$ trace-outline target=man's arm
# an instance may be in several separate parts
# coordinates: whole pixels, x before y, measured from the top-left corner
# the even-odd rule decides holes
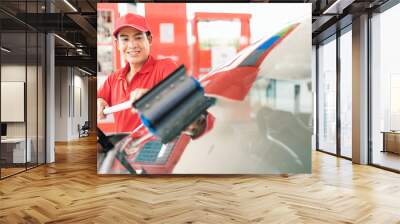
[[[106,117],[104,113],[103,112],[105,108],[109,107],[108,103],[103,99],[101,98],[97,98],[97,111],[98,119],[104,119]]]
[[[102,86],[101,86],[97,92],[97,115],[99,119],[104,119],[105,117],[104,113],[103,112],[105,108],[109,107],[111,99],[111,74],[105,81]]]

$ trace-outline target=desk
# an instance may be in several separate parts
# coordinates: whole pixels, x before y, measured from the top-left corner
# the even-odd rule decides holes
[[[30,138],[26,138],[28,143],[26,149],[26,155],[25,152],[25,138],[7,138],[5,139],[1,139],[1,150],[2,158],[6,160],[6,163],[20,163],[31,162],[31,146],[32,142]],[[25,161],[25,158],[27,158],[27,161]]]
[[[400,131],[388,131],[384,132],[380,132],[383,133],[383,152],[390,152],[398,154],[400,154]]]

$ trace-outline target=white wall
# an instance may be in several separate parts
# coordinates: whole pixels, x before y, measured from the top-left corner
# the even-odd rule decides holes
[[[22,113],[26,112],[27,117],[26,121],[20,122],[7,122],[7,137],[12,138],[25,138],[25,134],[30,141],[32,160],[35,163],[37,158],[39,158],[39,163],[44,163],[44,153],[45,148],[44,135],[45,134],[44,127],[45,123],[44,118],[44,87],[42,67],[38,67],[29,65],[27,66],[19,64],[3,64],[1,67],[1,81],[4,82],[10,81],[11,82],[24,82],[26,85],[26,107],[23,105]],[[11,108],[5,107],[1,108],[2,112],[13,113]],[[2,95],[2,98],[7,97],[7,95]],[[27,81],[25,80],[27,76]]]
[[[18,81],[25,82],[25,76],[26,72],[25,70],[25,66],[19,65],[2,65],[1,68],[1,80],[4,81]],[[21,137],[25,138],[25,126],[26,126],[24,122],[7,122],[7,137]],[[7,110],[7,108],[1,108],[1,110]],[[28,66],[28,70],[30,69]]]
[[[68,111],[68,102],[69,98],[68,93],[69,81],[68,83],[69,77],[69,72],[68,74],[69,69],[66,67],[56,67],[55,70],[57,75],[55,77],[55,121],[55,141],[68,141],[68,128],[67,121],[69,116]]]
[[[2,65],[1,68],[1,81],[13,81],[24,82],[26,83],[25,77],[26,73],[26,67],[21,65]],[[7,136],[10,137],[25,137],[25,123],[27,122],[7,122]],[[36,68],[32,66],[28,66],[27,69],[29,75],[34,69],[36,74]],[[28,97],[27,101],[30,102],[32,97],[36,97],[36,92],[34,95],[33,93],[29,94],[29,91],[27,95]],[[28,121],[32,120],[28,113]],[[1,108],[1,110],[6,110],[9,108]]]
[[[56,73],[55,110],[55,122],[56,126],[55,141],[67,141],[79,138],[78,128],[78,124],[83,125],[88,119],[88,78],[83,76],[84,74],[75,68],[69,67],[56,67]],[[79,108],[79,107],[81,107],[81,114]]]
[[[78,138],[78,127],[77,129],[78,124],[83,125],[85,121],[88,121],[88,78],[86,77],[81,76],[82,74],[77,70],[75,70],[74,73],[74,83],[73,83],[75,91],[71,94],[75,95],[71,97],[74,99],[74,108],[75,113],[72,113],[73,117],[71,125],[72,128],[71,131],[72,138]],[[79,110],[79,109],[79,105],[81,108],[81,114]],[[81,90],[79,94],[77,90]],[[80,100],[82,102],[77,102]],[[79,99],[79,95],[80,93],[80,97]]]

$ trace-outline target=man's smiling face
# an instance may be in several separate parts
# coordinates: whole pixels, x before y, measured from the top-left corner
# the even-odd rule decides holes
[[[124,56],[126,61],[131,64],[136,65],[140,65],[145,63],[150,53],[151,40],[151,36],[147,36],[146,33],[131,27],[127,27],[120,30],[117,36],[117,45],[119,50]]]

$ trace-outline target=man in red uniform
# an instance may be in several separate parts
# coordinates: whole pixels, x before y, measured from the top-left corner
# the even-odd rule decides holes
[[[133,14],[128,14],[116,20],[116,27],[113,34],[116,39],[116,44],[118,49],[126,62],[126,66],[110,75],[98,91],[97,96],[97,107],[99,120],[104,118],[103,110],[107,107],[122,103],[129,100],[133,102],[173,72],[178,66],[170,59],[156,59],[150,55],[150,49],[152,37],[146,21],[144,17]],[[141,124],[140,118],[134,110],[124,110],[114,113],[116,128],[116,132],[131,132]],[[202,115],[192,124],[185,130],[194,138],[198,137],[211,128],[213,119],[211,115]]]

